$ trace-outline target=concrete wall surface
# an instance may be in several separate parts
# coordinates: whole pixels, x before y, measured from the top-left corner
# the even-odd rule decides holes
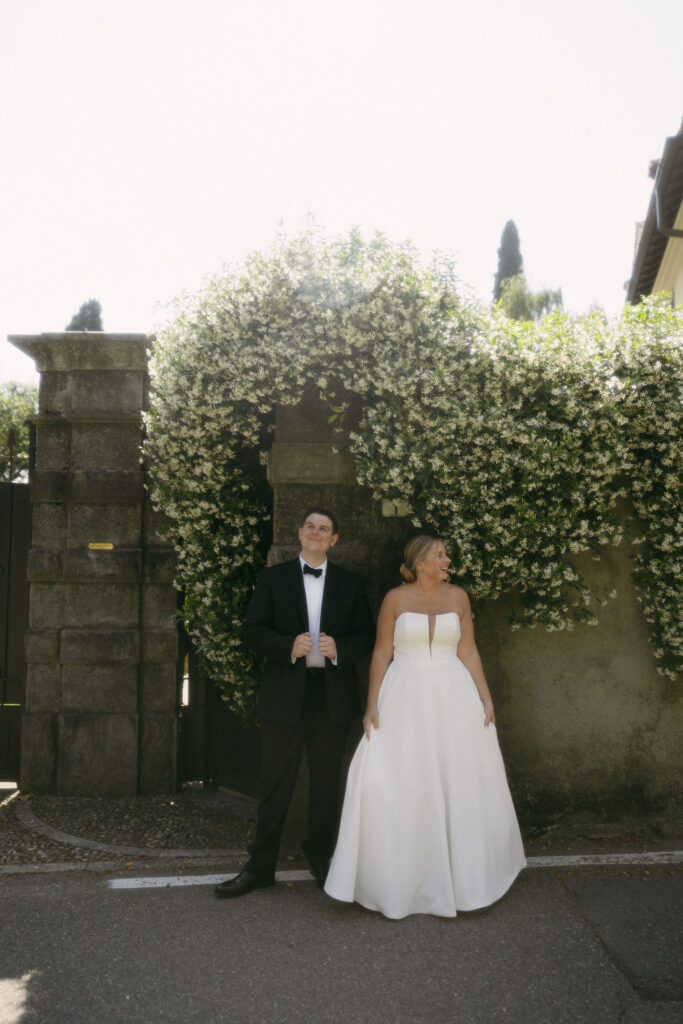
[[[573,631],[549,632],[541,628],[510,631],[511,598],[473,604],[476,638],[496,708],[497,730],[516,804],[526,826],[547,825],[555,816],[571,814],[604,818],[659,813],[680,818],[683,793],[683,691],[657,673],[646,621],[631,578],[630,548],[624,543],[618,548],[606,548],[599,560],[582,554],[575,564],[584,577],[598,591],[617,589],[617,598],[598,610],[598,626],[578,625]],[[355,483],[352,460],[331,450],[342,441],[328,424],[328,410],[310,393],[299,407],[278,410],[275,439],[269,458],[269,475],[274,491],[274,544],[269,558],[275,562],[296,553],[296,526],[307,505],[315,502],[334,510],[340,519],[340,540],[330,559],[362,574],[376,610],[386,590],[400,583],[399,569],[404,542],[418,532],[406,518],[384,518],[380,504]],[[304,793],[298,792],[299,816],[304,816]],[[311,481],[310,464],[316,463],[317,483]],[[355,415],[352,409],[346,427],[352,429]]]
[[[556,813],[591,811],[602,818],[674,813],[680,823],[683,773],[683,694],[680,686],[657,673],[646,622],[631,577],[630,550],[626,544],[605,550],[598,562],[585,555],[576,560],[580,572],[600,590],[615,588],[618,596],[598,611],[598,626],[579,625],[571,632],[548,632],[540,628],[511,632],[508,626],[510,599],[481,605],[475,610],[477,639],[495,701],[499,736],[516,800],[529,821],[547,822]]]

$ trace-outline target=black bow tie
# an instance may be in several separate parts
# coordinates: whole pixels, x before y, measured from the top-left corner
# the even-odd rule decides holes
[[[310,574],[316,578],[320,578],[323,572],[322,568],[314,568],[304,562],[303,571],[303,575]]]

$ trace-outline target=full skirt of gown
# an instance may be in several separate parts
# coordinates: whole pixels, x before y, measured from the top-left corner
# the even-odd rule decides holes
[[[437,615],[430,645],[428,615],[404,611],[395,622],[394,657],[382,682],[378,703],[380,728],[361,740],[350,765],[337,844],[324,890],[338,900],[357,903],[395,919],[418,913],[450,917],[491,904],[502,897],[526,862],[494,724],[485,728],[483,707],[472,676],[456,655],[461,626],[456,612]]]

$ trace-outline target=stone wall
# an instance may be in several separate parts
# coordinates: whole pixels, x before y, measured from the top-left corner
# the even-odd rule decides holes
[[[76,795],[120,795],[174,791],[176,784],[178,681],[178,649],[175,616],[177,597],[172,581],[175,556],[155,530],[155,517],[147,500],[140,460],[142,433],[141,413],[147,402],[147,338],[143,335],[72,332],[10,338],[11,342],[33,358],[41,375],[38,413],[35,417],[35,465],[31,474],[32,534],[28,565],[29,593],[29,627],[26,639],[27,677],[22,736],[21,783],[22,791]]]
[[[32,474],[33,532],[29,561],[30,601],[21,784],[24,791],[95,795],[169,792],[176,786],[178,688],[173,553],[156,531],[139,464],[141,413],[147,399],[145,336],[67,333],[13,338],[13,343],[34,358],[41,373],[40,410],[36,418],[36,463]],[[681,810],[682,689],[657,675],[645,621],[631,581],[628,548],[608,549],[599,562],[585,558],[584,572],[598,587],[617,588],[619,597],[600,612],[598,627],[578,626],[573,632],[509,631],[509,601],[483,602],[474,608],[477,639],[497,709],[498,733],[521,817],[545,822],[566,811],[622,814]],[[274,502],[272,563],[296,555],[299,517],[311,503],[331,507],[340,519],[340,539],[331,559],[364,575],[375,610],[387,589],[398,584],[402,546],[415,531],[408,519],[383,516],[380,503],[356,484],[352,459],[332,449],[343,440],[328,422],[329,410],[310,392],[298,408],[280,407],[268,467]],[[305,781],[302,777],[288,830],[300,838],[305,811]],[[353,409],[344,429],[354,426]]]
[[[499,735],[517,801],[528,821],[548,822],[557,813],[598,814],[601,818],[656,815],[676,817],[680,828],[683,797],[683,694],[680,684],[658,675],[646,623],[631,577],[630,547],[606,548],[598,562],[585,554],[576,561],[580,570],[598,591],[616,588],[617,598],[598,610],[598,626],[579,625],[571,632],[550,633],[543,629],[509,631],[510,599],[478,605],[476,623],[478,643],[496,702]]]
[[[517,806],[526,824],[546,823],[566,813],[600,817],[657,812],[680,815],[682,796],[683,692],[657,673],[646,624],[631,578],[630,549],[624,546],[606,550],[599,562],[584,555],[579,567],[598,590],[615,588],[619,596],[600,611],[598,627],[578,626],[572,632],[550,633],[542,629],[511,631],[509,625],[510,599],[473,604],[477,640],[496,707],[499,737]],[[382,516],[382,505],[356,484],[351,457],[333,454],[333,445],[340,440],[328,423],[328,409],[311,393],[299,407],[278,410],[275,439],[269,458],[269,478],[274,490],[274,543],[269,560],[276,561],[295,555],[298,518],[308,504],[323,504],[338,513],[341,539],[329,556],[334,560],[366,577],[375,610],[387,589],[400,583],[398,570],[405,541],[417,532],[408,519]],[[305,816],[304,786],[299,784],[289,830],[302,829]]]

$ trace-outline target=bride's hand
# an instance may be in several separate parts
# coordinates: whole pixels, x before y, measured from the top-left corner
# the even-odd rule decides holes
[[[373,726],[377,730],[379,727],[379,719],[378,710],[376,706],[372,707],[368,707],[363,718],[363,725],[366,737],[369,740],[371,736],[371,730]]]
[[[495,717],[493,705],[492,701],[488,700],[488,701],[483,702],[483,704],[485,715],[485,720],[484,724],[487,728],[489,724],[495,724]]]

